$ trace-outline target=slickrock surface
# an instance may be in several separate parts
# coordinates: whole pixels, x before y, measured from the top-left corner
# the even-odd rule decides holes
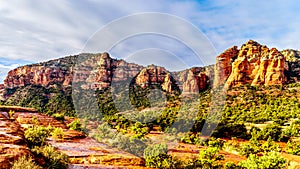
[[[31,154],[27,147],[27,144],[24,137],[24,133],[19,123],[15,122],[15,121],[10,119],[7,112],[0,112],[0,164],[1,168],[10,168],[11,166],[11,162],[18,159],[19,157],[27,154]]]
[[[6,111],[1,111],[0,116],[0,168],[10,168],[13,161],[24,155],[31,155],[24,137],[24,130],[35,123],[35,125],[39,125],[57,127],[63,128],[64,134],[64,138],[60,140],[56,140],[51,137],[47,139],[47,142],[57,148],[57,150],[65,153],[69,156],[70,164],[70,168],[143,168],[144,160],[126,152],[112,148],[105,144],[100,143],[80,132],[68,129],[65,123],[57,120],[50,116],[38,113],[36,111],[32,112],[14,112],[13,118],[9,118],[10,114]],[[5,110],[14,110],[14,107],[6,107]],[[32,119],[37,119],[37,123],[33,121]],[[26,108],[22,109],[26,111]],[[21,109],[19,108],[15,110]]]

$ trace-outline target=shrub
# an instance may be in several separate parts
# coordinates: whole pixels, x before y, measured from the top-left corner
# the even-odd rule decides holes
[[[64,133],[62,128],[54,128],[52,132],[51,133],[52,137],[54,137],[56,139],[63,139],[64,137]]]
[[[202,168],[211,168],[215,169],[216,168],[220,169],[222,168],[222,164],[218,162],[225,159],[224,158],[224,157],[225,156],[217,154],[219,153],[219,148],[215,147],[208,147],[207,149],[203,150],[200,151],[199,158],[199,163]]]
[[[67,125],[71,130],[74,130],[83,132],[84,130],[84,128],[83,128],[81,123],[79,119],[76,118],[74,121]]]
[[[286,128],[283,132],[283,135],[286,137],[294,137],[298,136],[299,132],[295,124],[291,124],[290,126]]]
[[[282,157],[280,157],[279,153],[274,152],[270,152],[263,155],[264,156],[259,156],[252,154],[248,157],[248,159],[239,163],[239,166],[246,169],[281,169],[286,167],[287,165],[287,161]]]
[[[144,157],[146,161],[146,167],[163,169],[168,168],[166,169],[175,168],[181,168],[182,163],[176,159],[172,157],[173,156],[167,154],[168,149],[166,144],[164,142],[163,144],[159,144],[153,145],[148,146],[144,151]]]
[[[119,133],[119,134],[116,135],[111,142],[112,142],[112,146],[116,147],[123,150],[138,156],[142,156],[145,148],[146,148],[146,144],[140,139],[135,138],[133,137],[129,137],[125,135],[123,135]]]
[[[9,110],[8,114],[10,119],[14,119],[14,117],[13,117],[15,113],[15,111],[11,110]]]
[[[67,169],[68,165],[68,156],[62,152],[56,151],[54,147],[49,145],[50,146],[37,147],[33,148],[32,151],[37,156],[42,158],[45,159],[45,163],[43,165],[44,168],[55,169]]]
[[[191,132],[189,132],[183,136],[180,140],[184,143],[192,144],[196,144],[200,143],[200,133],[195,134]]]
[[[65,118],[64,119],[64,114],[54,113],[53,115],[52,113],[52,118],[53,116],[56,120],[64,122]]]
[[[253,140],[260,140],[262,138],[261,134],[261,130],[259,128],[255,127],[251,127],[250,132],[252,141]]]
[[[29,145],[29,147],[45,145],[44,144],[47,138],[50,134],[50,129],[48,126],[47,128],[43,126],[34,126],[27,129],[24,134],[27,141]]]
[[[270,124],[265,127],[261,132],[261,138],[264,140],[268,140],[269,138],[275,141],[280,140],[280,139],[282,136],[282,130],[280,126],[278,124],[274,123],[272,124]]]
[[[167,154],[168,149],[167,144],[163,143],[161,144],[157,144],[148,146],[144,151],[144,156],[145,158],[157,156],[161,154]]]
[[[290,154],[296,155],[300,155],[300,142],[297,142],[289,141],[286,146],[285,149],[286,152]]]
[[[22,156],[17,159],[19,160],[14,161],[12,165],[12,168],[10,169],[43,169],[43,168],[35,163],[33,158],[29,156]]]
[[[211,137],[208,142],[207,145],[210,147],[214,147],[220,149],[222,149],[224,145],[225,141],[221,140],[218,138],[217,139],[213,137]]]
[[[37,116],[32,116],[32,124],[36,125],[40,124],[39,123]]]
[[[266,142],[261,145],[261,151],[265,152],[269,152],[273,151],[278,152],[280,151],[279,145],[277,144],[269,138]]]
[[[232,162],[227,162],[226,164],[225,162],[224,169],[240,169],[240,167],[234,163]]]
[[[242,144],[239,150],[239,154],[244,155],[247,157],[251,154],[256,154],[261,151],[260,147],[261,145],[257,139],[252,139],[254,138],[250,139],[249,143]]]
[[[97,130],[96,139],[100,141],[104,141],[106,139],[111,139],[117,134],[115,134],[116,132],[112,130],[112,129],[109,125],[109,124],[105,122],[103,123],[99,125],[98,124]]]
[[[133,136],[136,138],[142,138],[147,134],[149,133],[149,130],[146,126],[139,122],[137,122],[130,128],[131,130],[132,131],[133,131],[135,135]]]

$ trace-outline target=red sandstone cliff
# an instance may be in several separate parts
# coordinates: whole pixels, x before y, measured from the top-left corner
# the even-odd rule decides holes
[[[259,85],[274,85],[276,84],[281,85],[288,81],[285,72],[288,68],[286,63],[285,58],[277,49],[273,48],[271,49],[252,40],[251,40],[244,44],[243,44],[239,50],[235,47],[232,48],[226,51],[218,57],[216,68],[216,77],[219,81],[218,85],[225,83],[225,86],[230,87],[248,84],[250,84],[254,86]]]
[[[142,66],[132,63],[128,63],[123,60],[112,59],[107,52],[102,54],[82,54],[72,58],[68,57],[43,63],[19,67],[9,72],[4,82],[4,88],[13,88],[22,87],[30,84],[46,86],[58,83],[68,87],[74,83],[80,83],[81,81],[80,87],[86,89],[90,88],[99,89],[103,89],[109,87],[111,84],[128,80],[135,80],[135,83],[143,87],[146,87],[151,84],[157,84],[161,85],[162,89],[169,92],[173,90],[171,86],[176,85],[183,90],[183,93],[197,93],[201,90],[207,89],[209,86],[209,78],[206,74],[212,74],[211,71],[207,72],[202,68],[193,68],[186,70],[181,73],[174,74],[167,71],[165,68],[152,65],[146,68]]]
[[[177,85],[182,91],[182,93],[195,93],[207,89],[214,81],[215,87],[224,84],[229,87],[247,84],[254,85],[269,85],[280,84],[299,81],[300,64],[299,51],[287,50],[280,52],[274,48],[269,48],[251,40],[241,46],[239,50],[237,46],[228,49],[217,57],[217,62],[214,70],[211,65],[203,68],[193,68],[177,72],[169,72],[162,67],[152,66],[145,67],[132,63],[128,63],[123,60],[112,59],[107,53],[99,54],[82,54],[75,56],[71,56],[42,63],[24,66],[15,69],[10,71],[5,79],[3,88],[16,88],[32,84],[46,86],[54,84],[61,84],[64,86],[70,86],[72,83],[83,82],[81,88],[94,88],[101,89],[109,87],[112,83],[135,79],[135,83],[145,87],[150,84],[155,83],[161,85],[162,89],[166,91],[172,91],[172,85]]]

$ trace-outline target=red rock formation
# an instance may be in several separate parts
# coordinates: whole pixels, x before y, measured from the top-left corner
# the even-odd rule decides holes
[[[288,83],[293,83],[298,82],[299,84],[300,80],[300,51],[289,49],[281,51],[286,61],[285,64],[285,71],[287,78]]]
[[[210,84],[214,80],[215,87],[225,83],[229,87],[247,84],[256,85],[265,85],[282,84],[286,82],[287,78],[284,72],[289,68],[286,63],[284,56],[274,48],[270,49],[254,41],[250,40],[239,49],[235,46],[225,51],[217,57],[217,62],[215,66],[215,72],[208,66],[204,68],[193,68],[179,72],[170,73],[162,67],[151,66],[147,68],[133,63],[128,63],[123,60],[118,60],[110,58],[109,54],[105,53],[101,54],[81,54],[77,56],[71,56],[43,63],[20,67],[10,71],[4,82],[4,88],[12,88],[25,86],[31,84],[36,84],[46,86],[57,83],[61,84],[64,86],[69,86],[75,83],[82,82],[80,87],[85,88],[92,88],[103,89],[109,87],[112,83],[131,80],[136,77],[135,81],[143,87],[153,83],[160,84],[165,91],[172,91],[172,86],[175,82],[179,86],[183,93],[194,93],[208,88]],[[293,78],[296,79],[297,75],[293,75]]]
[[[285,67],[285,59],[281,53],[275,48],[270,49],[250,39],[246,44],[242,45],[241,49],[239,50],[238,57],[233,61],[232,65],[232,69],[231,73],[226,82],[226,86],[229,87],[243,85],[247,84],[256,85],[273,85],[277,84],[281,85],[286,82],[286,78],[284,73]]]
[[[171,75],[165,68],[156,66],[147,66],[149,67],[145,68],[139,72],[135,79],[135,83],[139,85],[143,88],[145,88],[153,84],[158,84],[162,86],[162,89],[168,92],[171,92],[172,90],[171,85],[172,87]]]
[[[43,63],[20,67],[10,71],[4,83],[4,88],[12,88],[25,86],[31,84],[46,86],[56,83],[62,84],[64,86],[69,86],[75,83],[83,82],[79,87],[86,89],[90,88],[99,89],[103,89],[109,87],[112,83],[116,83],[134,79],[136,77],[135,82],[143,87],[156,83],[161,85],[163,90],[170,92],[174,83],[176,83],[180,86],[184,93],[196,93],[209,87],[209,79],[207,74],[213,75],[213,71],[206,72],[200,68],[194,68],[180,72],[178,77],[173,77],[168,71],[161,67],[151,66],[145,68],[142,66],[132,63],[128,63],[123,60],[118,60],[110,58],[108,53],[104,53],[102,54],[82,54],[75,57],[68,57]],[[176,78],[179,82],[174,82]]]
[[[34,84],[47,85],[51,83],[63,83],[66,85],[70,85],[70,72],[68,69],[67,71],[63,70],[59,67],[46,67],[39,65],[35,65],[33,66],[25,66],[14,69],[8,72],[7,78],[4,81],[4,86],[7,88],[21,87],[30,84]]]
[[[205,69],[206,68],[201,68],[196,67],[192,68],[182,72],[178,75],[178,79],[181,84],[182,82],[182,93],[185,94],[194,94],[204,90],[208,88],[210,84],[209,82],[209,78]]]
[[[214,85],[217,86],[218,86],[224,83],[227,79],[231,73],[232,69],[232,63],[237,56],[239,51],[237,48],[237,46],[233,46],[233,47],[228,49],[217,57],[217,61],[215,67],[215,81]]]
[[[0,150],[0,168],[7,169],[11,168],[12,166],[11,162],[12,162],[22,156],[27,155],[32,155],[27,146],[27,144],[25,140],[24,133],[19,123],[15,122],[13,119],[9,119],[8,114],[8,112],[2,112],[4,111],[0,112]]]

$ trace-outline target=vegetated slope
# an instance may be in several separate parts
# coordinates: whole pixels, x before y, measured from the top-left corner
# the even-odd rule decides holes
[[[112,59],[107,53],[99,54],[82,54],[31,65],[23,66],[10,71],[4,83],[2,100],[3,104],[33,107],[42,112],[50,114],[59,113],[74,117],[78,112],[93,117],[100,117],[106,114],[111,115],[134,108],[140,110],[151,107],[148,96],[156,89],[163,92],[166,96],[167,104],[169,108],[175,105],[180,106],[181,99],[192,94],[203,93],[209,93],[213,83],[215,87],[224,85],[229,88],[229,91],[236,86],[241,86],[245,85],[256,86],[283,85],[291,83],[297,83],[299,79],[299,56],[297,51],[291,50],[287,50],[280,52],[274,48],[271,49],[252,40],[251,40],[239,47],[233,47],[218,56],[216,65],[202,68],[196,67],[177,72],[168,72],[166,69],[152,65],[145,67],[132,63],[128,63],[123,60]],[[240,97],[232,95],[233,92],[229,92],[231,104],[224,109],[227,111],[233,111],[239,114],[248,111],[256,111],[254,105],[262,107],[270,103],[255,101],[264,96],[263,92],[254,92],[253,96],[249,95],[253,91],[245,92],[235,92],[241,94]],[[244,105],[246,104],[238,100],[243,95],[248,95],[253,98],[253,102],[249,101],[253,107]],[[277,96],[266,96],[275,102],[279,101]],[[256,119],[247,116],[245,120]],[[74,105],[72,98],[76,100],[76,104]],[[272,108],[273,114],[268,114],[276,117]],[[262,90],[269,90],[262,86]],[[75,112],[75,108],[80,111]],[[96,102],[96,107],[95,104],[90,102]],[[204,103],[200,102],[200,106]],[[233,110],[228,110],[229,107]]]
[[[250,40],[239,48],[234,46],[218,56],[214,72],[214,66],[207,66],[203,68],[196,67],[178,72],[169,72],[164,68],[152,65],[145,67],[136,64],[110,58],[107,53],[99,54],[82,54],[43,63],[20,67],[9,72],[2,90],[3,96],[2,104],[34,107],[41,112],[49,114],[61,114],[69,116],[78,116],[88,121],[96,122],[104,119],[105,123],[94,126],[94,137],[100,141],[111,138],[116,147],[140,155],[147,145],[140,140],[147,139],[148,134],[152,131],[179,133],[190,128],[190,133],[180,139],[182,142],[193,143],[199,143],[198,137],[210,113],[218,113],[222,118],[211,118],[208,127],[218,125],[212,136],[219,137],[250,139],[250,150],[240,145],[236,146],[236,151],[240,150],[250,156],[250,160],[257,154],[262,153],[274,143],[267,142],[266,149],[259,140],[268,140],[269,135],[272,141],[286,141],[297,135],[292,128],[282,133],[283,125],[299,118],[299,70],[299,51],[287,50],[280,52],[276,49],[271,49],[254,41]],[[275,121],[274,125],[267,127],[260,132],[254,127],[254,123],[263,123],[268,121]],[[110,128],[119,134],[113,135],[105,129]],[[298,153],[292,147],[285,152]],[[273,154],[264,154],[268,158],[278,157]],[[216,153],[215,149],[208,149],[206,153],[212,151]],[[140,146],[141,150],[130,147]],[[225,86],[226,91],[221,90]]]

